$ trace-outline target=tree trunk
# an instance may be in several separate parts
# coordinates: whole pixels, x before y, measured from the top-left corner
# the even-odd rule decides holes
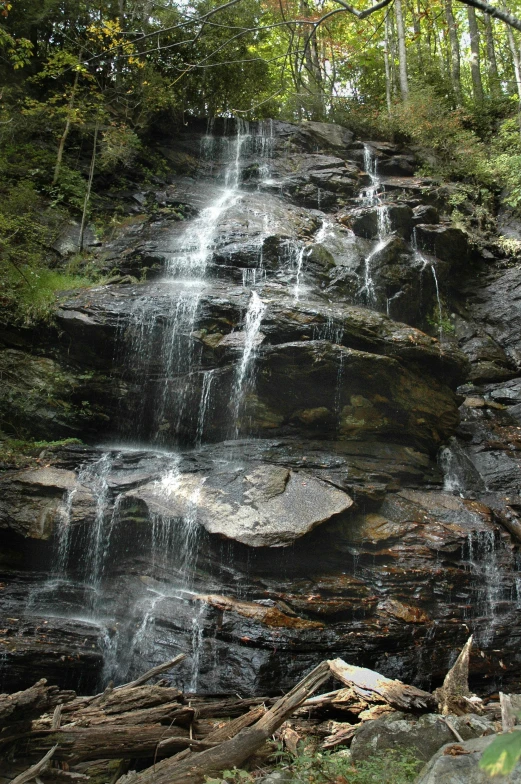
[[[519,97],[518,114],[518,120],[521,134],[521,62],[519,53],[513,33],[510,27],[507,27],[507,35],[512,58],[518,96]]]
[[[402,0],[395,0],[395,10],[397,30],[398,40],[399,69],[400,89],[402,100],[405,101],[408,99],[409,93],[407,67],[407,59],[405,39],[405,31],[402,10]]]
[[[88,208],[91,192],[96,160],[97,146],[99,127],[98,121],[95,128],[93,148],[89,175],[85,197],[81,223],[79,237],[79,247],[80,253],[83,249],[84,243],[84,235]]]
[[[474,101],[481,104],[483,100],[483,91],[480,68],[480,40],[476,14],[474,8],[468,6],[467,10],[470,38],[470,47],[471,51],[470,62]]]
[[[53,187],[57,182],[59,177],[65,145],[67,139],[70,131],[72,114],[74,107],[80,72],[77,69],[75,76],[72,89],[67,108],[66,121],[63,133],[60,139],[52,183]],[[81,55],[79,63],[81,65]]]
[[[452,86],[457,106],[461,106],[462,102],[461,77],[460,54],[460,49],[458,33],[455,18],[453,12],[451,0],[445,0],[444,6],[445,12],[445,17],[448,28],[449,35],[451,62],[451,78]]]
[[[391,114],[392,102],[392,75],[390,63],[390,34],[389,15],[386,11],[385,22],[384,58],[386,87],[386,102],[388,113]]]
[[[493,98],[497,99],[501,98],[502,93],[501,88],[501,83],[498,71],[494,37],[493,20],[488,14],[484,14],[483,18],[485,30],[487,54],[487,63],[489,90]]]

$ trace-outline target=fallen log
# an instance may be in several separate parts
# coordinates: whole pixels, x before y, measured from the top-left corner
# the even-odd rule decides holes
[[[463,647],[454,665],[448,672],[441,687],[435,690],[434,695],[437,701],[439,713],[443,715],[453,714],[458,715],[464,715],[468,713],[482,713],[481,700],[471,693],[468,685],[470,651],[472,647],[473,639],[472,634]]]
[[[157,725],[140,725],[127,727],[99,726],[91,727],[64,727],[58,730],[50,730],[27,733],[22,741],[25,754],[33,756],[39,755],[48,749],[50,745],[58,746],[53,759],[73,764],[87,760],[153,757],[157,746],[162,741],[168,739],[171,743],[171,747],[180,750],[192,745],[188,730],[182,727]]]
[[[432,694],[412,686],[405,684],[400,681],[390,679],[372,670],[348,664],[341,659],[335,659],[328,662],[332,675],[347,686],[368,703],[386,703],[399,710],[412,710],[425,712],[435,708],[436,702]]]
[[[103,710],[92,710],[67,715],[64,726],[91,727],[104,725],[115,726],[127,726],[172,723],[183,726],[189,724],[193,721],[195,713],[194,709],[175,702],[140,710],[132,710],[122,713],[107,713]],[[36,730],[49,728],[51,718],[47,717],[39,721],[33,722],[32,729]]]
[[[198,754],[190,754],[187,758],[180,760],[165,759],[158,764],[139,773],[129,774],[119,781],[123,784],[202,784],[206,776],[216,775],[226,768],[238,767],[249,757],[278,729],[288,716],[306,700],[309,695],[328,679],[330,672],[328,662],[322,662],[286,695],[279,700],[251,727],[244,729],[233,738]]]
[[[59,703],[70,701],[76,696],[74,692],[68,691],[62,691],[56,686],[47,686],[47,681],[43,678],[33,686],[25,690],[10,694],[0,694],[0,728],[11,724],[36,718],[44,712],[53,708]]]

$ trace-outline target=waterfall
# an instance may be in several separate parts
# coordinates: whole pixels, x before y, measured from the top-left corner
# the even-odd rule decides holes
[[[390,221],[388,205],[382,199],[383,186],[377,171],[377,158],[369,144],[364,144],[364,168],[371,181],[371,185],[364,190],[361,199],[363,206],[376,208],[377,218],[377,233],[378,241],[376,246],[364,260],[364,282],[358,293],[369,307],[375,307],[377,303],[376,287],[372,274],[372,260],[385,246],[386,241],[392,231]]]
[[[237,366],[234,383],[232,401],[232,419],[235,438],[237,438],[240,430],[239,420],[241,409],[247,390],[251,387],[254,377],[254,365],[255,351],[262,339],[260,329],[266,306],[255,291],[252,291],[244,323],[242,354]]]
[[[438,330],[440,345],[443,341],[443,325],[442,321],[443,317],[443,312],[441,300],[439,284],[435,265],[433,261],[425,257],[418,247],[417,234],[416,229],[414,227],[412,237],[412,245],[415,260],[421,265],[421,270],[420,274],[428,267],[431,271],[433,279],[437,301],[438,317]]]

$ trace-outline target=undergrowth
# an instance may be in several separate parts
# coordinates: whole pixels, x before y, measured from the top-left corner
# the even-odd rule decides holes
[[[373,758],[354,765],[348,756],[344,757],[336,753],[309,753],[305,751],[294,757],[284,753],[280,756],[279,763],[274,769],[285,773],[284,782],[288,784],[411,784],[415,779],[422,764],[406,750],[400,751],[391,750],[384,753],[375,754]],[[253,784],[258,778],[255,773],[240,769],[224,770],[220,778],[206,777],[205,784]]]
[[[68,438],[54,441],[36,440],[26,440],[20,439],[6,438],[0,441],[0,467],[22,467],[38,461],[40,454],[47,449],[83,443],[80,439],[74,438]]]

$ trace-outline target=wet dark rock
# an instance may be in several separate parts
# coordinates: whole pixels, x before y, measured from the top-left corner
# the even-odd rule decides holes
[[[460,274],[468,262],[470,254],[468,237],[462,230],[449,225],[438,225],[416,224],[416,237],[419,248],[450,264],[455,273]]]
[[[428,224],[433,225],[439,223],[439,214],[437,209],[434,206],[421,204],[413,208],[413,215],[412,222],[415,226],[419,224]]]
[[[140,182],[109,198],[128,218],[93,255],[101,272],[126,285],[107,285],[62,295],[55,326],[37,329],[2,324],[0,363],[4,384],[0,415],[19,434],[42,438],[73,436],[106,444],[115,433],[120,446],[104,450],[82,445],[43,448],[32,469],[5,472],[0,483],[0,578],[6,631],[0,635],[0,668],[9,685],[29,686],[37,675],[89,690],[126,679],[184,650],[190,654],[172,677],[187,690],[277,693],[292,686],[318,659],[336,656],[428,688],[439,683],[472,630],[480,652],[471,661],[472,686],[488,692],[516,687],[521,659],[519,620],[519,556],[514,524],[521,523],[519,347],[518,269],[470,262],[470,237],[440,220],[457,186],[411,176],[417,159],[403,146],[371,141],[393,234],[378,243],[378,210],[361,206],[359,195],[371,182],[364,168],[364,145],[339,125],[253,122],[235,173],[241,186],[209,236],[207,275],[198,288],[164,271],[196,245],[190,222],[222,194],[235,121],[219,119],[209,140],[205,121],[195,120],[164,145],[173,172],[144,191]],[[247,332],[254,291],[264,310],[256,332]],[[196,315],[179,329],[175,318],[190,301]],[[253,350],[240,393],[238,367],[248,348]],[[442,342],[414,326],[438,333],[446,327]],[[419,252],[409,244],[414,225]]]
[[[388,158],[381,158],[378,162],[378,173],[384,176],[390,176],[405,177],[414,175],[416,168],[416,163],[413,156],[403,155],[394,155]]]
[[[123,393],[106,375],[73,367],[71,363],[12,349],[0,350],[0,372],[4,379],[0,391],[0,417],[6,429],[18,437],[51,440],[77,436],[87,432],[94,432],[101,427],[106,427],[117,407],[117,398]]]
[[[513,367],[517,368],[521,367],[521,268],[514,267],[495,274],[491,279],[482,281],[480,286],[475,286],[471,296],[471,316],[482,325],[482,329],[496,342],[501,346]]]
[[[59,236],[54,243],[52,247],[60,256],[66,257],[77,253],[79,249],[80,235],[81,227],[79,223],[71,222],[61,232]],[[96,235],[95,229],[92,225],[87,225],[84,230],[83,241],[84,248],[91,248],[102,244]]]

